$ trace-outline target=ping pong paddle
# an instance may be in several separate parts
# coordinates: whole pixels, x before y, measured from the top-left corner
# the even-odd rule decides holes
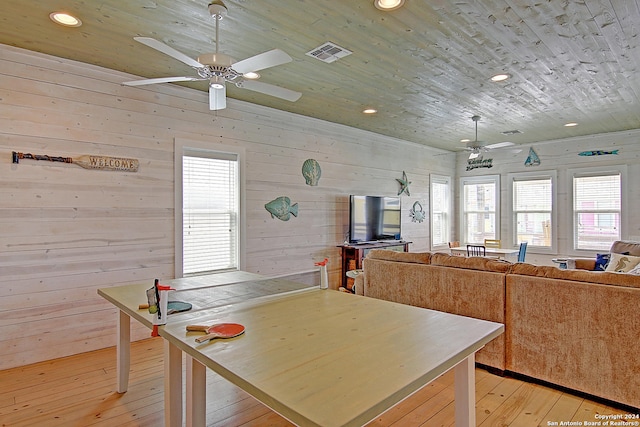
[[[203,331],[207,333],[207,335],[196,338],[196,343],[201,343],[218,338],[226,339],[235,337],[244,333],[245,327],[242,325],[234,323],[221,323],[210,326],[196,325],[187,325],[187,331]]]

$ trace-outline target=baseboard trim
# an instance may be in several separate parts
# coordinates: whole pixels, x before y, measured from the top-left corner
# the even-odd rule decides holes
[[[546,387],[555,389],[582,398],[588,399],[609,406],[631,413],[636,414],[640,414],[640,408],[632,406],[594,395],[542,380],[522,374],[506,370],[502,371],[495,368],[485,366],[480,364],[475,364],[479,367],[497,375],[508,377],[531,383],[542,385]],[[502,374],[494,372],[493,371],[503,372]]]

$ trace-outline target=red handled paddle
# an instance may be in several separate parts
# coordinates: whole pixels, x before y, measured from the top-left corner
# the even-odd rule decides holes
[[[208,335],[196,338],[196,343],[202,343],[213,339],[220,338],[224,339],[231,338],[241,335],[245,331],[245,327],[243,325],[234,323],[221,323],[210,326],[200,325],[186,325],[186,331],[199,331],[206,332]]]

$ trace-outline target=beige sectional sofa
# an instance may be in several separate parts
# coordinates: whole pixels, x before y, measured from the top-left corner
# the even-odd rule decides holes
[[[513,264],[503,261],[478,257],[470,258],[452,256],[442,253],[404,253],[382,250],[372,250],[363,261],[364,272],[356,280],[356,292],[363,295],[436,310],[493,321],[505,324],[505,332],[478,352],[476,359],[479,364],[508,373],[520,374],[636,408],[640,406],[640,276],[617,273],[576,270],[563,270],[548,266],[536,266],[524,263]]]

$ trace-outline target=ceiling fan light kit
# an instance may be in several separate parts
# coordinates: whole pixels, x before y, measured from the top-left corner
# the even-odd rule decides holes
[[[223,77],[219,76],[213,76],[210,80],[210,87],[214,89],[220,89],[224,88],[225,84],[225,81]]]
[[[490,150],[495,149],[503,148],[515,145],[513,142],[503,142],[491,144],[486,144],[482,141],[478,141],[478,129],[477,131],[478,122],[482,118],[478,115],[475,115],[470,118],[475,122],[475,141],[466,141],[466,150],[470,151],[469,160],[475,159],[479,157],[482,153]]]
[[[258,76],[257,71],[291,62],[292,58],[282,50],[274,49],[236,62],[229,56],[219,52],[219,22],[227,12],[226,6],[219,0],[214,0],[208,7],[208,11],[215,21],[215,53],[204,53],[198,56],[196,60],[155,39],[147,37],[134,37],[135,40],[188,65],[196,71],[198,77],[172,77],[140,80],[122,83],[128,86],[136,86],[159,83],[209,80],[209,110],[220,110],[226,108],[226,82],[233,83],[235,86],[293,102],[301,97],[301,93],[266,83],[251,80],[244,74],[253,73]]]

